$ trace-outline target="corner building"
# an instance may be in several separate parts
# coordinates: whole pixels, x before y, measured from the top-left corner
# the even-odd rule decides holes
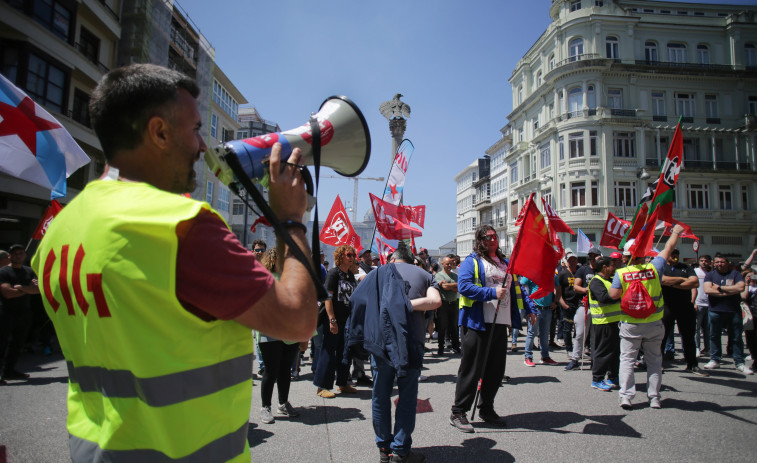
[[[486,151],[492,165],[487,187],[473,183],[473,206],[487,199],[491,210],[477,210],[479,223],[506,224],[497,228],[509,237],[506,243],[511,246],[519,228],[511,226],[521,206],[533,191],[538,202],[543,197],[574,230],[581,229],[598,245],[608,212],[631,221],[640,198],[659,173],[680,116],[685,154],[676,190],[675,217],[691,226],[700,239],[700,253],[722,252],[736,259],[744,257],[757,245],[757,7],[645,1],[553,0],[549,13],[553,22],[517,64],[510,79],[514,103],[501,139]],[[683,258],[696,256],[687,238],[680,245]],[[562,233],[563,243],[575,249],[575,238]]]

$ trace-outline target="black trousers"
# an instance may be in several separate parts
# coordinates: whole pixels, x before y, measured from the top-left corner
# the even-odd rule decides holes
[[[438,310],[437,317],[437,323],[436,327],[438,334],[438,350],[441,354],[444,348],[447,336],[450,337],[452,348],[460,348],[460,343],[458,327],[458,316],[459,312],[457,299],[453,302],[449,302],[443,301]]]
[[[22,347],[26,341],[33,323],[33,312],[30,308],[21,309],[4,307],[0,306],[0,339],[0,375],[13,373]]]
[[[493,403],[504,376],[508,338],[507,325],[497,324],[492,328],[492,324],[486,323],[486,331],[477,331],[466,327],[462,327],[462,356],[458,372],[455,393],[455,399],[451,411],[455,414],[465,414],[471,409],[475,396],[479,379],[482,379],[479,403],[479,411],[493,411]],[[491,345],[487,358],[485,354],[490,334],[492,334]],[[486,370],[483,372],[483,365],[486,357]]]
[[[610,379],[618,378],[620,359],[620,343],[619,324],[615,322],[604,324],[592,324],[591,337],[592,375],[592,381],[598,382],[604,380],[606,372]]]
[[[567,309],[560,308],[561,318],[560,322],[561,324],[562,338],[565,343],[565,349],[569,355],[573,352],[573,341],[574,317],[577,309]]]
[[[263,342],[259,343],[261,353],[265,366],[263,377],[261,381],[261,401],[263,406],[271,406],[271,403],[274,384],[277,384],[279,405],[287,402],[291,383],[290,369],[295,357],[299,351],[299,343],[286,344],[282,341],[278,340],[277,341]]]
[[[676,301],[672,303],[666,301],[665,308],[663,314],[663,323],[665,327],[665,335],[662,342],[662,351],[664,351],[665,342],[672,331],[675,323],[677,323],[687,367],[690,368],[698,365],[698,361],[696,355],[696,345],[695,338],[697,322],[697,316],[695,306],[689,302]]]

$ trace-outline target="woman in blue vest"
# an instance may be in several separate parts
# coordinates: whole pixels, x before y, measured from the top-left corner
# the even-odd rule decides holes
[[[475,432],[465,415],[473,404],[479,378],[482,379],[480,394],[479,416],[483,421],[504,427],[505,421],[493,410],[494,399],[504,376],[508,337],[507,332],[508,326],[515,330],[522,328],[517,306],[515,286],[517,282],[512,275],[507,273],[509,262],[499,248],[499,239],[495,230],[489,225],[483,225],[476,230],[474,252],[466,258],[459,268],[458,281],[458,291],[461,295],[459,322],[462,332],[462,356],[457,378],[455,398],[449,423],[463,432]],[[536,311],[527,300],[527,316],[536,320]],[[491,337],[491,344],[487,353],[487,346]],[[485,361],[487,369],[482,372]]]

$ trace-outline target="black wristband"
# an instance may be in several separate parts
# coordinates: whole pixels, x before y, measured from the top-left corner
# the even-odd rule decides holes
[[[281,222],[281,226],[289,228],[290,227],[295,227],[300,229],[304,232],[303,233],[307,234],[307,227],[303,223],[291,220],[286,220],[288,221]]]

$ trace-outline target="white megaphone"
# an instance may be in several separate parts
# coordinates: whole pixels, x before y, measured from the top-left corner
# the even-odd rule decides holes
[[[313,116],[317,122],[320,129],[320,164],[331,168],[343,176],[352,177],[361,173],[369,162],[371,145],[369,130],[364,117],[356,105],[345,96],[332,96],[323,102],[318,113]],[[277,142],[282,145],[281,159],[284,161],[289,158],[294,148],[300,148],[302,152],[302,163],[306,165],[314,165],[311,124],[309,122],[299,127],[288,131],[271,133],[248,139],[231,141],[207,150],[205,154],[206,163],[213,173],[226,185],[230,185],[238,179],[229,165],[230,157],[234,157],[234,161],[250,179],[261,180],[266,177],[267,166],[272,146]]]

